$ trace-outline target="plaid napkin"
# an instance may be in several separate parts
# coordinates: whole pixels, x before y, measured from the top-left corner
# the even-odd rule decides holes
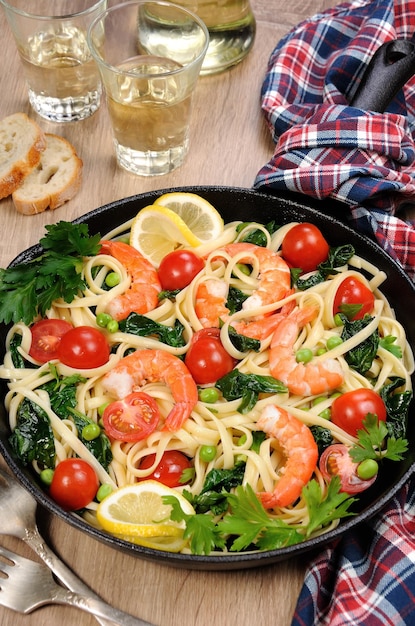
[[[299,25],[280,41],[271,55],[262,91],[262,107],[276,145],[273,158],[258,172],[253,188],[265,187],[274,191],[291,191],[322,199],[334,198],[345,203],[347,219],[355,229],[372,237],[396,260],[400,263],[411,278],[415,281],[415,220],[405,219],[405,206],[415,203],[415,77],[410,80],[383,114],[365,111],[348,105],[363,73],[374,53],[382,43],[398,38],[411,39],[415,32],[415,0],[354,0],[315,16]]]
[[[415,31],[415,0],[354,0],[313,17],[294,28],[276,47],[271,56],[262,92],[262,107],[276,145],[273,157],[258,173],[253,187],[274,192],[285,191],[300,193],[320,199],[337,199],[345,204],[345,217],[354,228],[372,237],[415,279],[415,220],[405,219],[405,206],[415,203],[415,77],[408,82],[383,114],[359,109],[348,104],[370,59],[381,44],[398,38],[411,39]],[[415,476],[413,476],[380,513],[328,546],[317,556],[311,557],[291,626],[388,626],[415,625]]]

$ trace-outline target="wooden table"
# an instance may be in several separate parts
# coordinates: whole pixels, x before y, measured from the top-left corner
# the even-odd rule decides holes
[[[62,135],[75,145],[84,163],[83,187],[74,199],[55,211],[29,217],[17,214],[10,199],[0,200],[1,221],[0,266],[5,267],[20,251],[39,241],[46,225],[61,220],[71,220],[97,207],[120,198],[152,190],[191,185],[221,185],[251,187],[258,169],[271,157],[273,145],[260,109],[260,89],[271,50],[290,28],[305,18],[336,4],[334,0],[251,0],[257,23],[257,34],[253,50],[242,63],[225,74],[200,79],[194,101],[190,154],[182,167],[168,175],[151,178],[136,177],[118,168],[115,162],[105,104],[88,120],[71,124],[54,124],[35,118],[44,130]],[[181,570],[147,562],[118,552],[91,539],[45,511],[39,511],[39,527],[49,543],[69,566],[109,603],[160,626],[249,626],[254,623],[264,626],[286,626],[290,624],[305,570],[305,557],[263,568],[233,572],[205,572]],[[21,110],[36,118],[29,106],[21,66],[9,28],[1,10],[2,56],[0,70],[0,118]],[[84,613],[68,607],[46,607],[29,616],[23,616],[0,607],[0,623],[4,626],[52,625],[83,626],[97,624],[95,619]],[[25,545],[13,538],[1,537],[0,544],[28,556],[33,556]]]

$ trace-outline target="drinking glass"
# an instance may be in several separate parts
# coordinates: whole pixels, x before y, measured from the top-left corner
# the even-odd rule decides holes
[[[107,6],[107,0],[0,0],[3,6],[19,52],[28,86],[29,101],[34,110],[42,117],[54,122],[65,122],[82,120],[95,112],[99,107],[102,90],[99,72],[89,50],[86,37],[88,27],[93,19]]]
[[[120,166],[137,175],[149,176],[165,174],[181,165],[188,151],[191,102],[208,44],[208,32],[202,20],[184,8],[162,1],[135,0],[110,7],[93,21],[88,32],[88,44],[100,70],[113,132],[116,156]]]

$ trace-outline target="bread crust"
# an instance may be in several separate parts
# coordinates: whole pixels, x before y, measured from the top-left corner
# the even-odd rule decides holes
[[[12,194],[22,183],[25,178],[39,162],[42,154],[46,147],[45,134],[39,126],[24,113],[18,112],[7,117],[0,121],[0,200]]]
[[[54,210],[72,198],[78,191],[82,182],[83,163],[77,154],[74,147],[65,138],[46,132],[46,147],[37,165],[24,179],[21,185],[12,194],[13,203],[17,211],[26,215],[33,215],[49,209]]]

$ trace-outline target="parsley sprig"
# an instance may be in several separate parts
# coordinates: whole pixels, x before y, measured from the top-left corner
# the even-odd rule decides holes
[[[183,537],[189,539],[191,552],[195,554],[208,554],[215,549],[223,550],[227,545],[230,551],[242,551],[247,549],[270,550],[297,544],[308,538],[316,529],[324,527],[332,521],[355,514],[348,509],[357,500],[344,493],[340,493],[340,479],[336,475],[330,483],[325,495],[316,480],[311,480],[303,489],[303,494],[308,510],[308,524],[291,525],[280,519],[269,516],[250,485],[236,487],[234,493],[223,493],[228,500],[229,512],[219,521],[215,523],[215,517],[211,513],[185,514],[181,508],[179,501],[173,496],[163,496],[163,503],[172,505],[171,520],[179,522],[184,521],[186,525]]]
[[[367,459],[372,459],[377,460],[388,459],[394,461],[398,461],[404,458],[404,454],[408,449],[408,443],[407,439],[400,437],[389,436],[389,432],[385,422],[378,419],[376,415],[368,414],[363,422],[364,428],[358,431],[357,436],[359,442],[350,448],[349,453],[354,462],[359,463]]]
[[[0,269],[0,322],[6,323],[23,321],[27,326],[39,315],[44,316],[54,300],[61,298],[69,304],[79,292],[86,287],[81,274],[84,257],[95,255],[99,252],[101,235],[89,236],[87,223],[77,224],[62,221],[58,223],[46,226],[47,233],[40,241],[44,251],[40,256],[26,263],[20,263],[6,269]]]

